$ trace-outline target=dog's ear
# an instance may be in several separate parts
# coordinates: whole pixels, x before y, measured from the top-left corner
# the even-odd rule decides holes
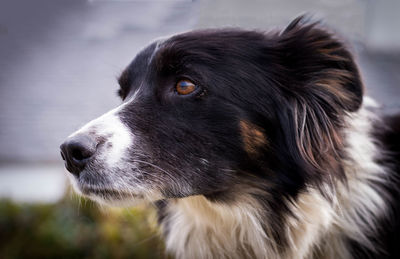
[[[293,152],[293,157],[299,158],[308,165],[308,172],[319,176],[337,174],[344,176],[341,166],[337,163],[340,159],[343,142],[342,129],[346,112],[353,112],[359,109],[362,103],[363,87],[357,67],[352,56],[343,43],[325,29],[321,28],[320,23],[308,23],[304,17],[300,17],[291,22],[279,36],[279,52],[283,61],[282,65],[288,76],[282,87],[285,96],[289,103],[289,114],[291,127],[287,127],[285,134],[295,136],[290,141],[290,145],[298,147]]]
[[[299,83],[296,87],[292,85],[290,90],[296,92],[296,94],[302,94],[302,92],[311,93],[322,102],[327,102],[337,106],[347,111],[354,111],[358,109],[362,103],[363,87],[357,67],[352,56],[343,43],[332,34],[322,27],[318,22],[310,24],[304,16],[300,16],[291,22],[280,35],[279,39],[280,43],[279,45],[283,54],[284,65],[289,71],[293,77],[293,81]]]

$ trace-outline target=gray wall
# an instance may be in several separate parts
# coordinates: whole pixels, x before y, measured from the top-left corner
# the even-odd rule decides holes
[[[369,93],[385,104],[385,109],[391,112],[398,110],[399,86],[399,63],[400,35],[398,31],[400,7],[398,0],[372,1],[342,0],[338,1],[324,0],[269,0],[247,1],[231,0],[209,1],[114,1],[54,0],[40,1],[2,0],[0,6],[0,163],[56,162],[60,164],[58,146],[66,136],[89,120],[105,112],[120,103],[115,94],[117,88],[116,77],[140,49],[154,38],[195,28],[222,26],[238,26],[263,29],[282,27],[300,13],[309,12],[317,18],[322,18],[352,43],[361,65]]]

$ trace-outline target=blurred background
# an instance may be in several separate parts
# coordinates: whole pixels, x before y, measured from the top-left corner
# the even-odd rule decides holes
[[[74,196],[69,189],[59,151],[59,145],[71,133],[87,122],[119,104],[116,92],[118,87],[116,79],[119,74],[141,48],[156,38],[198,28],[235,26],[265,30],[282,28],[299,14],[309,13],[335,30],[349,43],[359,63],[368,94],[381,102],[384,113],[400,112],[400,1],[396,0],[226,0],[202,1],[166,0],[1,0],[0,5],[0,258],[166,258],[156,225],[154,212],[151,208],[117,209],[100,209],[91,202]]]

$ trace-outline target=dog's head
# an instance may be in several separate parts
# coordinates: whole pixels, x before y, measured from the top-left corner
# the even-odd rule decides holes
[[[107,203],[127,204],[143,198],[152,201],[160,199],[185,197],[199,194],[214,199],[227,199],[239,188],[265,190],[275,197],[296,195],[305,185],[327,182],[336,177],[342,177],[342,170],[337,161],[341,155],[343,119],[345,113],[357,110],[361,104],[363,89],[356,66],[351,55],[341,43],[317,24],[306,23],[302,18],[297,18],[282,32],[265,33],[236,29],[205,30],[188,32],[155,42],[140,52],[119,78],[120,87],[119,94],[123,101],[119,107],[92,121],[69,137],[61,147],[63,157],[76,189],[90,198]]]

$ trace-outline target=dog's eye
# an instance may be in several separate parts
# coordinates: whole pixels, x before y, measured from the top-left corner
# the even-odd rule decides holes
[[[188,80],[182,80],[177,83],[175,88],[177,93],[181,95],[187,95],[195,91],[197,87],[194,83]]]

